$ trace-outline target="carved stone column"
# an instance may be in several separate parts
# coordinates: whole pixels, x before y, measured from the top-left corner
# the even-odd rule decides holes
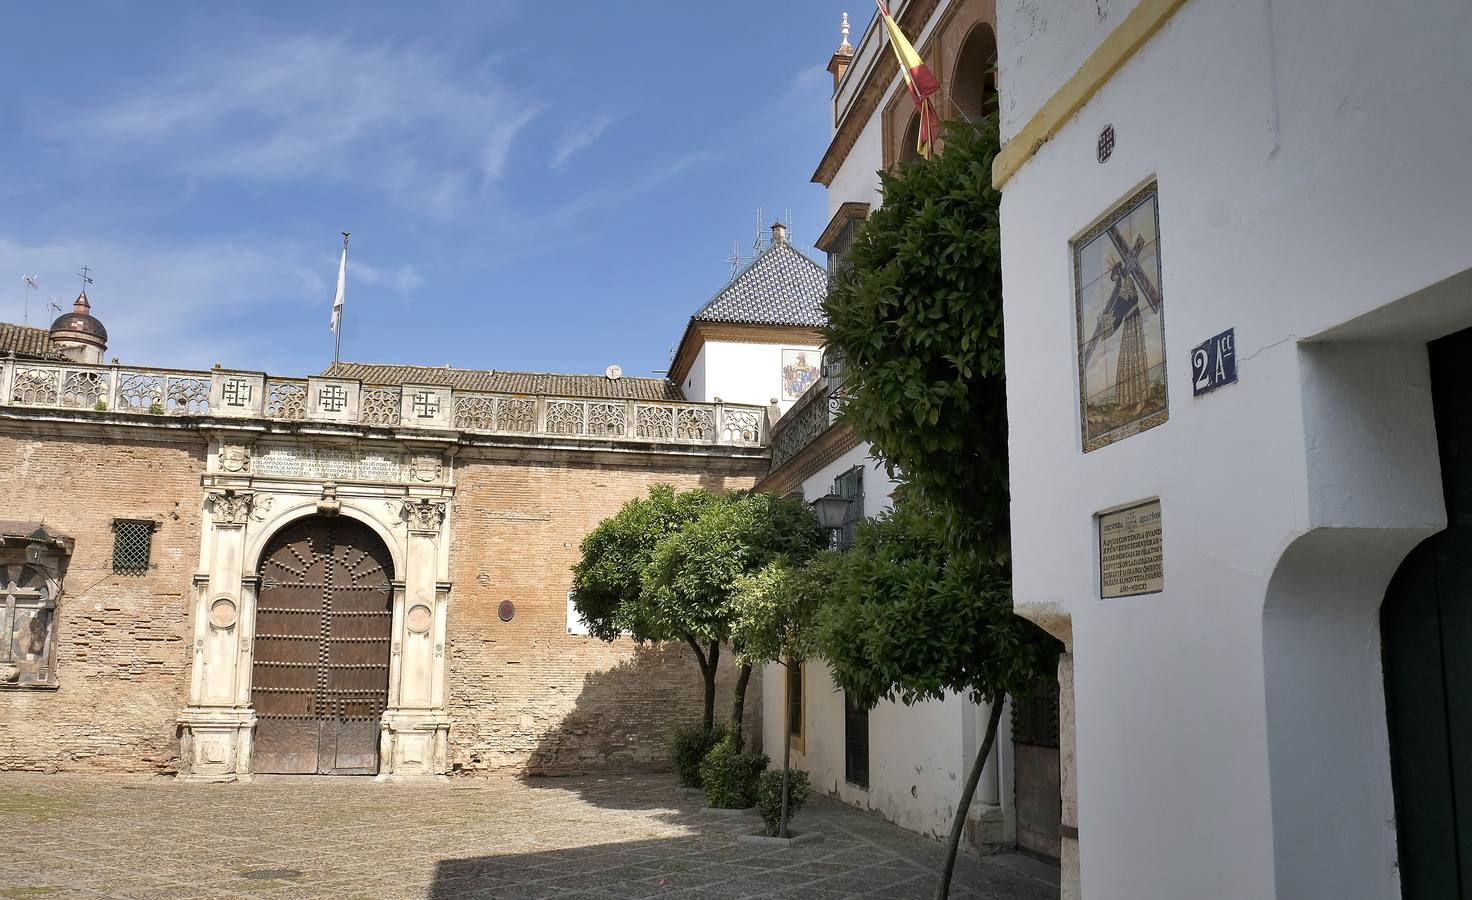
[[[222,489],[209,491],[206,500],[209,516],[204,546],[207,571],[195,577],[193,662],[189,706],[178,716],[181,727],[181,776],[188,780],[219,781],[248,776],[251,733],[255,716],[249,705],[249,642],[241,619],[246,597],[242,571],[246,527],[253,509],[254,494],[247,490]]]
[[[405,569],[401,588],[396,584],[390,681],[389,708],[384,712],[379,779],[444,776],[448,767],[447,742],[449,723],[444,700],[444,626],[449,584],[440,581],[448,506],[442,499],[412,498],[401,501],[402,516],[407,530]]]

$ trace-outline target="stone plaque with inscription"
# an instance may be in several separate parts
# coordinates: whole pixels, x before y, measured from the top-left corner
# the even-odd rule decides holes
[[[1163,532],[1160,500],[1155,500],[1132,507],[1098,515],[1100,582],[1100,598],[1106,599],[1161,592],[1163,588]]]

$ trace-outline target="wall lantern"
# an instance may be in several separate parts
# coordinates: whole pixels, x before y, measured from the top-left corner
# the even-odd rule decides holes
[[[845,525],[851,503],[850,499],[835,493],[829,493],[810,502],[816,514],[822,527],[830,531],[840,529]]]

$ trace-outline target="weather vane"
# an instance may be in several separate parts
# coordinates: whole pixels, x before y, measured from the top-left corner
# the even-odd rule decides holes
[[[80,270],[78,274],[82,280],[82,291],[85,292],[86,286],[94,283],[94,280],[90,276],[90,271],[92,271],[89,266],[84,265]]]

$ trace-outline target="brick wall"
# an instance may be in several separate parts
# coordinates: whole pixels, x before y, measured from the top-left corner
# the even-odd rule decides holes
[[[65,574],[57,624],[57,690],[0,690],[0,770],[172,772],[177,768],[178,743],[173,719],[185,704],[188,687],[191,577],[198,557],[204,442],[145,443],[107,437],[31,439],[0,434],[0,519],[42,520],[49,529],[75,537],[75,550]],[[150,572],[142,576],[120,576],[111,573],[112,521],[114,517],[148,519],[160,523],[153,537]]]
[[[750,487],[762,462],[730,475],[710,474],[712,464],[695,461],[683,467],[615,466],[571,460],[563,464],[471,460],[458,457],[450,572],[454,583],[448,618],[451,769],[568,773],[594,769],[629,769],[667,766],[668,738],[676,725],[699,720],[702,694],[698,669],[690,649],[682,643],[638,648],[627,638],[612,644],[566,633],[566,597],[581,538],[629,499],[644,495],[650,485],[663,482],[684,489],[701,486],[714,490]],[[728,717],[736,667],[728,653],[723,653],[716,709],[718,721]],[[746,703],[746,727],[759,744],[760,678],[752,678]],[[496,606],[507,598],[516,604],[512,622],[499,621]]]

